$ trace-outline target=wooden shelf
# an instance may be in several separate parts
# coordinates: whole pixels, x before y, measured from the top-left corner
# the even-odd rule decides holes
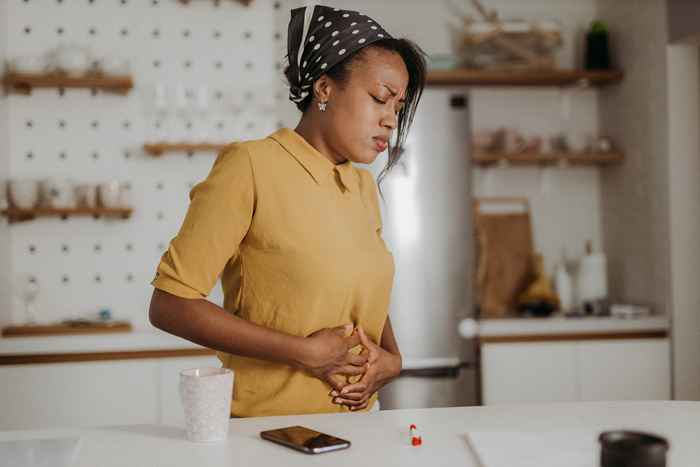
[[[1,211],[2,215],[8,217],[9,223],[32,220],[38,217],[58,217],[65,219],[71,216],[91,216],[95,218],[104,217],[118,217],[124,219],[129,218],[134,210],[127,208],[45,208],[21,209],[12,207]]]
[[[578,166],[588,166],[609,165],[621,163],[624,159],[624,155],[620,152],[580,154],[582,153],[565,153],[543,154],[534,153],[511,154],[497,153],[475,152],[472,157],[473,164],[480,166],[491,166],[500,164],[519,165],[542,166],[560,164],[566,164]]]
[[[82,88],[91,89],[94,94],[98,89],[104,91],[125,95],[133,88],[133,79],[129,76],[114,76],[99,74],[88,74],[84,76],[76,77],[70,76],[63,73],[33,74],[7,72],[3,78],[3,83],[6,93],[12,91],[22,94],[31,94],[32,88],[58,88],[61,93],[67,88]]]
[[[623,72],[615,70],[602,70],[598,71],[563,69],[545,70],[510,71],[467,69],[455,69],[453,70],[432,70],[428,72],[427,85],[432,86],[462,85],[469,86],[521,86],[525,87],[588,86],[602,86],[620,82],[623,77]]]
[[[166,152],[184,152],[191,154],[204,151],[209,152],[218,152],[225,148],[228,144],[208,143],[187,143],[184,142],[180,143],[146,143],[143,147],[146,153],[153,156],[160,156]]]
[[[252,2],[254,0],[233,0],[245,6],[249,6]],[[179,0],[179,2],[185,5],[187,5],[192,1],[190,0]],[[221,0],[212,0],[215,6],[219,6]]]
[[[132,327],[130,323],[125,321],[114,321],[110,322],[104,322],[66,323],[26,325],[13,325],[2,328],[2,337],[23,337],[38,336],[61,335],[89,334],[115,333],[132,331]]]

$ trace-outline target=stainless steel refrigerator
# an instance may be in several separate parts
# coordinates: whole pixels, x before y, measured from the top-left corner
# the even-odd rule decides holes
[[[458,325],[461,319],[473,317],[471,284],[473,237],[471,223],[470,155],[469,150],[470,127],[468,94],[465,88],[427,88],[422,97],[400,161],[384,179],[381,185],[382,194],[383,236],[394,257],[396,268],[390,311],[393,326],[403,357],[404,366],[401,377],[380,391],[381,409],[474,405],[478,403],[478,376],[474,343],[459,336]],[[385,153],[368,168],[377,176],[387,161]]]

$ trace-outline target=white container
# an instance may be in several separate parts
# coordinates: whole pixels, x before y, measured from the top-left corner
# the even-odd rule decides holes
[[[573,306],[573,286],[571,278],[566,268],[566,265],[562,262],[557,267],[555,273],[555,286],[560,302],[560,309],[564,312],[571,310]]]
[[[39,198],[39,186],[36,180],[30,179],[12,179],[8,181],[9,197],[9,202],[15,207],[22,209],[31,209],[37,206]]]
[[[197,442],[217,442],[225,440],[228,435],[234,376],[233,371],[225,368],[196,368],[181,371],[179,389],[185,416],[185,428],[187,440]]]
[[[604,299],[607,298],[608,291],[607,284],[607,263],[605,255],[601,253],[589,253],[582,258],[579,266],[577,286],[578,298],[581,303]]]
[[[98,184],[98,190],[99,204],[105,208],[120,208],[120,183],[114,181]]]

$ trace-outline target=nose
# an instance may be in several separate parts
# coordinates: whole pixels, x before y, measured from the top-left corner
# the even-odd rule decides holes
[[[381,122],[382,126],[386,127],[392,130],[396,129],[398,117],[397,116],[394,112],[389,110],[385,112],[382,118]]]

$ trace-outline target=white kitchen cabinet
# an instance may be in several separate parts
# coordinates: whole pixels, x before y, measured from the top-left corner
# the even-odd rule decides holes
[[[531,402],[560,401],[574,401],[577,396],[575,366],[575,347],[567,343],[535,343],[523,344],[519,343],[487,344],[482,346],[481,360],[482,368],[482,392],[485,403],[494,403],[524,401]]]
[[[481,345],[482,395],[484,404],[520,403],[554,401],[608,400],[662,400],[670,398],[670,339],[628,339],[613,341],[606,340],[549,342],[486,343]]]
[[[75,427],[136,424],[162,424],[172,426],[184,426],[178,390],[179,370],[201,366],[222,366],[215,356],[151,359],[118,360],[91,362],[14,365],[0,366],[0,430],[12,430],[57,427]]]
[[[578,353],[580,400],[662,400],[670,398],[670,348],[668,339],[649,339],[647,340],[592,342],[578,344]]]
[[[54,427],[72,427],[153,423],[157,420],[158,401],[157,360],[130,360],[71,363],[0,366],[0,430],[32,429]]]

